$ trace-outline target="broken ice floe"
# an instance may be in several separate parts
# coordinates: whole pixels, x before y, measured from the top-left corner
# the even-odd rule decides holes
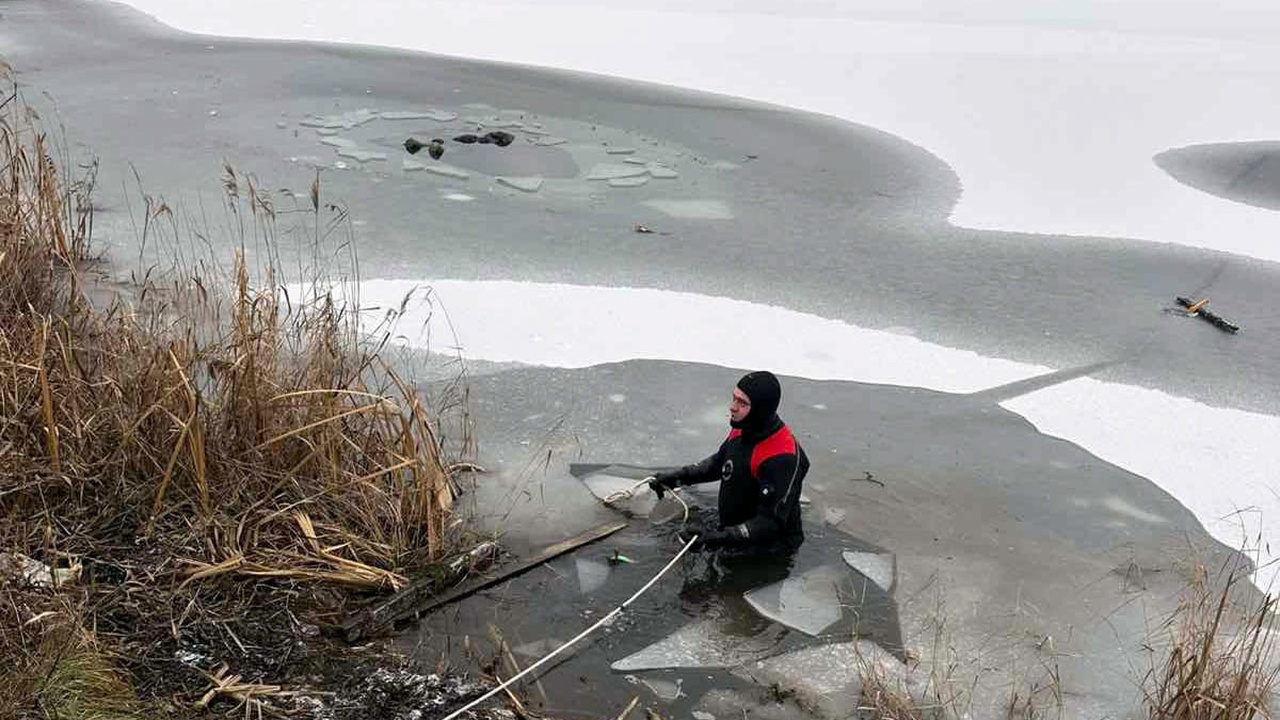
[[[380,113],[382,118],[388,120],[404,120],[427,119],[442,122],[450,122],[458,118],[457,113],[435,110],[421,112],[413,111],[392,111]]]
[[[774,649],[775,641],[772,636],[745,637],[728,634],[721,629],[720,620],[708,619],[685,626],[669,636],[613,663],[610,667],[616,671],[630,672],[648,670],[683,668],[731,668],[766,656]]]
[[[607,181],[610,187],[637,187],[645,185],[648,181],[648,176],[643,176],[620,178],[612,178]]]
[[[660,700],[666,702],[672,702],[682,697],[687,697],[682,689],[683,678],[674,681],[652,678],[643,678],[628,674],[624,679],[634,685],[644,685]]]
[[[785,687],[795,692],[798,700],[817,711],[820,717],[844,717],[851,704],[856,703],[861,691],[861,678],[866,671],[874,671],[891,683],[905,682],[909,691],[919,691],[919,681],[908,674],[905,667],[897,659],[871,641],[861,640],[807,648],[750,664],[742,668],[742,672],[760,685]]]
[[[656,495],[644,485],[635,486],[648,475],[647,471],[619,466],[610,466],[585,476],[580,479],[597,498],[611,507],[634,517],[648,517],[657,502]]]
[[[844,562],[850,567],[887,592],[893,592],[896,576],[896,557],[891,553],[880,554],[874,553],[846,551],[841,554]]]
[[[368,151],[350,147],[344,147],[338,149],[338,156],[349,158],[359,162],[374,161],[385,161],[387,158],[387,154],[382,152]]]
[[[586,180],[608,180],[644,176],[648,173],[647,168],[617,163],[597,163],[586,176]]]
[[[629,155],[635,153],[635,148],[627,147],[610,147],[606,149],[606,153],[610,155]]]
[[[749,605],[763,616],[773,621],[815,637],[842,618],[843,611],[839,595],[840,585],[849,581],[849,574],[845,568],[835,565],[825,565],[748,592],[743,596]]]
[[[374,111],[366,109],[362,109],[338,115],[326,115],[322,116],[310,115],[299,121],[299,125],[306,127],[334,129],[348,129],[360,126],[378,118],[380,114]]]
[[[333,136],[325,136],[320,139],[320,143],[333,147],[341,149],[352,149],[358,147],[357,143],[351,139]]]
[[[717,688],[709,691],[699,700],[698,705],[702,710],[695,710],[691,714],[695,720],[714,720],[718,718],[741,719],[744,715],[752,720],[813,720],[812,715],[804,711],[793,703],[776,702],[772,697],[760,697],[754,693],[749,694],[734,690]]]
[[[533,193],[539,191],[544,183],[544,179],[540,176],[517,177],[497,176],[495,182],[501,185],[507,186],[525,192]]]
[[[460,180],[467,180],[471,176],[468,172],[457,167],[441,163],[435,163],[424,166],[423,170],[433,174]]]

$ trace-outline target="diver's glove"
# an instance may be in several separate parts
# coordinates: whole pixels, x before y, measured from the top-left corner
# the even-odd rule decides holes
[[[720,530],[707,530],[699,535],[690,549],[692,551],[712,550],[730,545],[735,535],[732,531]]]
[[[673,490],[679,486],[679,479],[674,473],[660,472],[650,477],[648,481],[648,486],[657,496],[660,501],[663,498],[667,490]]]

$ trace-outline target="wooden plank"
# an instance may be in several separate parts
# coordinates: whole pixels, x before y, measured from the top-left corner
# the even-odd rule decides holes
[[[497,559],[501,548],[494,542],[483,542],[467,551],[440,562],[433,566],[429,575],[418,579],[374,607],[363,610],[348,618],[338,625],[326,628],[330,634],[353,639],[369,634],[371,628],[387,627],[388,618],[393,618],[416,604],[430,600],[445,589],[463,581],[474,572],[485,569]]]
[[[418,618],[441,607],[463,599],[475,593],[514,578],[535,567],[570,551],[612,535],[629,524],[625,521],[617,521],[598,526],[544,548],[530,557],[494,576],[455,588],[447,593],[429,598],[419,598],[420,592],[406,601],[400,598],[410,587],[393,597],[381,605],[342,624],[342,633],[350,643],[367,637],[410,617]]]
[[[1208,300],[1202,300],[1198,302],[1194,302],[1188,298],[1179,296],[1175,298],[1179,305],[1186,309],[1192,314],[1199,317],[1213,325],[1219,329],[1229,333],[1234,334],[1239,331],[1239,327],[1233,323],[1203,308]]]

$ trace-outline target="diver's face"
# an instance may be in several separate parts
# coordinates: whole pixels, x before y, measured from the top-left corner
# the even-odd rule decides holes
[[[750,398],[738,388],[734,388],[732,397],[729,406],[729,416],[732,422],[742,422],[749,414],[751,407]]]

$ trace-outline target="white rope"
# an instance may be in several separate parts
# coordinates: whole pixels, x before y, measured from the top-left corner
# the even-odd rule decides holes
[[[638,482],[630,488],[616,491],[606,496],[602,501],[607,505],[611,505],[621,501],[633,498],[636,491],[645,486],[651,481],[655,479],[652,475]],[[687,523],[690,515],[690,509],[687,503],[675,488],[668,490],[673,498],[677,500],[683,509],[683,514],[682,523]]]
[[[642,587],[628,599],[594,624],[519,673],[470,703],[448,715],[442,720],[452,720],[502,691],[526,675],[544,664],[600,627],[610,622],[630,604],[651,587],[679,561],[690,549],[699,536],[694,535],[666,566],[665,566]]]

